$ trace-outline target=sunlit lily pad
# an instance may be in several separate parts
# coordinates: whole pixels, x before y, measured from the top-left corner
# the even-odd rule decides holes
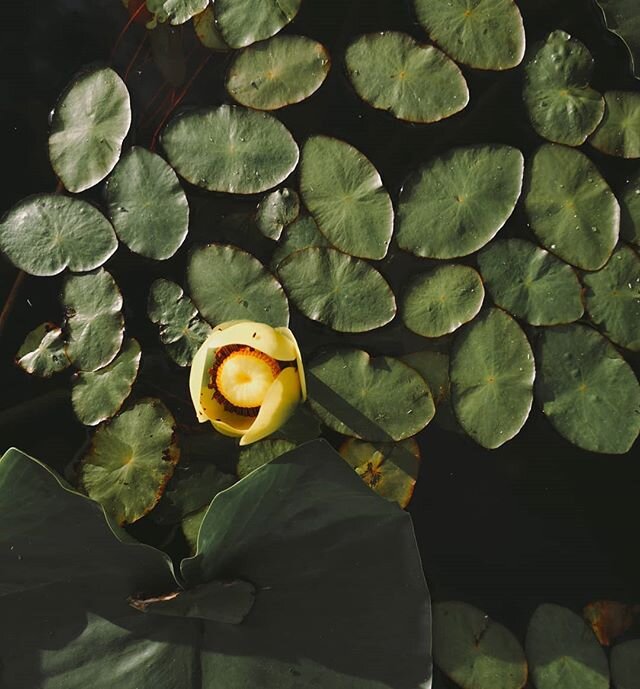
[[[288,295],[295,306],[308,318],[322,323],[340,332],[365,332],[382,326],[392,320],[396,312],[395,297],[387,282],[378,271],[366,262],[330,248],[308,248],[293,253],[278,266],[278,274]]]
[[[266,438],[241,449],[237,466],[237,473],[239,478],[243,478],[256,469],[291,450],[296,447],[296,443],[288,440]]]
[[[267,237],[277,241],[280,237],[284,228],[296,220],[300,211],[300,200],[298,195],[293,189],[283,188],[270,193],[259,203],[256,214],[256,224],[261,232]]]
[[[330,245],[325,236],[321,233],[312,217],[307,215],[303,215],[285,228],[272,257],[271,265],[273,270],[277,270],[277,267],[290,255],[296,251],[312,247],[326,247]]]
[[[106,177],[116,164],[120,156],[122,145],[131,125],[131,111],[129,95],[125,84],[115,71],[107,67],[100,67],[77,75],[62,95],[53,112],[49,142],[49,157],[54,171],[69,191],[80,192],[93,186]]]
[[[634,639],[617,645],[612,649],[610,663],[611,661],[611,675],[614,687],[617,689],[640,689],[640,639]]]
[[[478,255],[478,263],[485,287],[496,304],[518,318],[536,326],[569,323],[579,319],[583,315],[582,290],[576,274],[572,267],[533,243],[518,238],[493,242]]]
[[[624,158],[640,158],[640,93],[629,91],[607,91],[604,95],[606,106],[604,116],[600,125],[589,139],[592,146],[604,153]]]
[[[221,34],[215,23],[215,12],[212,4],[209,4],[205,10],[193,17],[193,25],[196,35],[202,44],[207,48],[213,51],[227,52],[230,48],[223,39]]]
[[[420,44],[407,34],[392,31],[364,35],[355,40],[346,50],[345,57],[347,72],[353,86],[360,97],[374,108],[390,112],[396,118],[410,122],[423,123],[435,122],[448,117],[464,109],[470,98],[465,78],[455,63],[434,46]]]
[[[237,54],[229,69],[226,81],[226,90],[240,104],[260,110],[274,110],[304,100],[314,93],[323,83],[330,69],[330,57],[323,45],[307,37],[292,35],[282,35],[249,47]]]
[[[640,18],[636,0],[596,0],[604,15],[607,28],[621,39],[629,51],[631,66],[636,78],[640,78]]]
[[[185,194],[174,171],[160,156],[140,147],[133,147],[122,157],[105,185],[105,191],[108,214],[120,240],[134,252],[149,258],[161,260],[171,257],[182,244],[187,235],[189,223],[189,205]]]
[[[621,210],[621,215],[620,234],[622,238],[640,248],[640,169],[632,178],[628,180],[619,198]]]
[[[585,325],[569,325],[543,330],[537,357],[539,372],[536,388],[536,398],[555,429],[570,442],[586,450],[605,453],[622,454],[630,449],[640,431],[640,386],[632,369],[605,337]]]
[[[430,161],[418,171],[410,176],[402,188],[398,213],[397,243],[400,247],[419,256],[442,259],[464,256],[476,251],[492,239],[512,214],[521,191],[524,161],[520,150],[504,145],[482,145],[454,149]]]
[[[414,0],[414,6],[418,20],[431,39],[456,61],[478,69],[495,70],[505,70],[516,66],[521,62],[525,49],[525,34],[522,18],[516,4],[511,0],[475,0],[471,3],[467,0]]]
[[[557,30],[550,33],[545,42],[535,46],[525,66],[524,99],[533,127],[540,136],[554,142],[575,146],[581,145],[601,121],[604,111],[604,98],[589,85],[594,61],[589,51],[580,41],[563,31]]]
[[[271,37],[279,31],[294,18],[298,11],[302,0],[216,0],[215,9],[217,26],[223,38],[228,45],[234,48],[240,48]]]
[[[163,131],[161,141],[170,163],[180,175],[190,183],[212,191],[241,194],[251,194],[265,191],[279,184],[293,171],[298,162],[299,150],[289,131],[273,116],[236,106],[223,105],[218,107],[190,111],[172,120]]]
[[[435,412],[432,396],[426,383],[419,373],[400,361],[391,357],[372,358],[365,351],[348,348],[332,349],[317,356],[306,367],[310,404],[313,410],[329,428],[343,434],[374,442],[399,441],[414,435],[428,424]]]
[[[545,248],[569,263],[585,270],[596,270],[606,263],[618,239],[620,211],[618,203],[607,183],[587,156],[577,150],[554,144],[543,144],[528,162],[527,179],[525,187],[524,205],[534,233]]]
[[[515,436],[520,430],[529,416],[533,398],[533,384],[535,373],[533,354],[526,336],[514,319],[500,309],[488,308],[457,336],[451,355],[450,370],[452,403],[457,419],[464,430],[479,444],[490,449],[497,448]]]
[[[60,328],[51,323],[43,323],[29,333],[16,355],[16,364],[27,373],[42,377],[47,378],[67,368],[70,363],[65,352],[64,336]]]
[[[16,267],[32,275],[49,276],[60,273],[67,267],[73,271],[82,272],[99,267],[116,251],[118,243],[112,226],[102,214],[90,204],[78,199],[55,194],[39,194],[22,200],[7,213],[0,225],[0,249]]]
[[[210,0],[146,0],[146,4],[148,11],[154,15],[159,22],[169,22],[173,25],[178,25],[183,24],[196,15],[204,11]]]
[[[326,136],[313,136],[307,140],[303,148],[300,176],[300,190],[304,203],[314,218],[320,230],[334,247],[360,258],[382,259],[386,254],[393,230],[393,206],[390,198],[375,167],[360,151],[346,143]]]

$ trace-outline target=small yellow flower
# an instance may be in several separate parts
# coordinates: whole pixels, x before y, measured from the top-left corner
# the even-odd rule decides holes
[[[231,321],[215,327],[193,358],[190,375],[190,392],[199,422],[210,421],[216,430],[225,435],[240,438],[240,445],[247,445],[270,435],[284,424],[300,401],[306,400],[306,386],[300,351],[292,332],[286,327],[273,328],[267,324],[249,321]]]

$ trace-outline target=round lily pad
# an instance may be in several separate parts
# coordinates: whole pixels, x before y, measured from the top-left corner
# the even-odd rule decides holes
[[[640,639],[635,639],[616,645],[611,652],[611,673],[613,684],[616,689],[640,689]]]
[[[329,428],[343,434],[374,442],[399,441],[414,435],[428,424],[435,412],[432,396],[426,383],[417,371],[398,360],[391,357],[372,358],[364,350],[341,348],[328,351],[317,356],[306,367],[309,399],[312,409]]]
[[[413,280],[403,298],[401,310],[403,320],[408,329],[424,337],[435,338],[452,332],[475,317],[481,308],[484,297],[484,288],[479,274],[472,267],[450,264],[437,267],[419,275]]]
[[[85,425],[94,426],[117,413],[130,393],[138,372],[141,355],[140,347],[136,339],[130,339],[124,346],[121,352],[112,363],[95,372],[80,372],[73,382],[72,393],[72,403],[77,418]]]
[[[280,284],[254,256],[233,246],[213,244],[196,249],[191,255],[187,269],[187,279],[191,295],[202,316],[213,326],[227,321],[245,319],[269,324],[273,326],[287,326],[289,318],[289,309],[286,296]]]
[[[489,70],[505,70],[516,66],[521,62],[525,49],[525,34],[522,18],[516,4],[511,0],[475,0],[471,3],[467,0],[413,0],[418,21],[436,44],[440,46],[450,57],[457,61],[475,68]]]
[[[624,158],[640,158],[640,93],[629,91],[609,91],[604,94],[606,105],[604,116],[600,125],[592,135],[589,140],[593,147],[607,154]]]
[[[108,514],[120,524],[133,523],[149,512],[156,504],[173,473],[180,455],[175,436],[175,422],[173,416],[161,401],[156,399],[144,399],[97,429],[90,448],[80,464],[79,483],[90,497],[100,503]]]
[[[29,333],[16,355],[16,364],[27,373],[41,377],[47,378],[67,368],[70,363],[65,352],[65,345],[62,330],[58,327],[51,323],[43,323]]]
[[[190,111],[172,120],[163,131],[161,141],[170,163],[180,175],[190,183],[212,191],[241,194],[251,194],[265,191],[281,183],[297,166],[299,154],[298,147],[288,130],[274,116],[235,106],[223,105],[219,107]]]
[[[569,323],[577,320],[583,315],[582,290],[576,274],[572,267],[533,243],[518,238],[493,242],[478,255],[478,263],[485,287],[496,304],[518,318],[537,326]]]
[[[398,212],[397,242],[401,248],[418,256],[442,259],[464,256],[476,251],[492,239],[511,215],[521,192],[524,163],[523,157],[519,150],[506,145],[481,145],[454,149],[430,161],[406,181],[401,191]]]
[[[122,344],[124,332],[124,323],[121,311],[123,302],[121,294],[112,276],[104,268],[85,275],[71,275],[65,280],[61,298],[67,317],[65,328],[67,341],[66,354],[73,365],[81,371],[94,371],[110,363],[118,353]]]
[[[589,51],[580,41],[560,29],[549,34],[546,41],[535,46],[525,66],[524,99],[533,127],[539,135],[551,141],[572,146],[580,146],[600,123],[604,113],[604,98],[589,85],[593,67],[593,59]]]
[[[202,44],[207,48],[213,51],[220,52],[227,52],[230,48],[226,43],[216,25],[215,20],[215,12],[212,4],[209,4],[204,11],[198,14],[193,17],[193,25],[196,35]]]
[[[393,230],[393,207],[389,195],[384,188],[379,174],[370,161],[358,150],[345,142],[325,136],[313,136],[307,140],[303,148],[300,175],[300,190],[305,205],[314,218],[320,230],[334,247],[360,258],[382,259],[386,254]]]
[[[569,325],[543,330],[537,357],[539,372],[536,388],[536,397],[543,411],[557,431],[574,445],[593,452],[620,454],[628,452],[640,431],[640,386],[632,369],[605,337],[585,325]]]
[[[303,215],[285,228],[272,257],[271,267],[275,271],[281,262],[291,254],[298,250],[312,247],[326,247],[330,244],[318,228],[316,223],[311,216]]]
[[[387,282],[378,271],[366,262],[331,248],[308,248],[293,253],[278,266],[278,274],[288,295],[297,308],[308,318],[322,323],[340,332],[365,332],[382,326],[391,321],[396,313],[395,297]]]
[[[535,611],[530,621],[526,638],[526,652],[533,681],[537,689],[609,689],[609,671],[606,657],[594,634],[581,617],[567,608],[552,604],[542,604]]]
[[[253,471],[283,454],[292,450],[298,445],[288,440],[278,439],[265,439],[252,444],[241,449],[237,466],[237,473],[239,478],[243,478]]]
[[[292,35],[282,35],[251,46],[238,53],[231,65],[226,80],[226,88],[231,97],[242,105],[261,110],[272,110],[303,101],[320,88],[330,70],[330,57],[323,45],[307,37]]]
[[[298,11],[302,0],[216,0],[215,7],[217,26],[225,42],[233,48],[240,48],[273,36],[294,18]]]
[[[628,180],[619,198],[621,211],[620,237],[640,248],[640,169],[634,176]]]
[[[452,404],[457,418],[463,429],[479,444],[490,449],[497,448],[515,436],[528,418],[532,403],[535,372],[533,354],[526,336],[514,319],[500,309],[488,308],[457,336],[451,355],[450,368]]]
[[[463,689],[522,689],[526,683],[528,671],[526,658],[521,645],[514,635],[502,625],[492,620],[487,614],[471,605],[460,602],[442,602],[433,605],[433,651],[435,663],[448,677]]]
[[[376,109],[387,111],[398,119],[418,123],[431,123],[449,117],[465,108],[470,98],[466,81],[457,65],[442,52],[433,46],[421,44],[405,33],[389,31],[364,35],[356,39],[346,50],[345,58],[347,73],[359,97]]]
[[[285,227],[293,222],[298,217],[300,210],[300,200],[298,195],[293,189],[283,188],[270,193],[259,203],[256,214],[256,224],[261,232],[267,237],[277,241]]]
[[[555,144],[544,144],[537,150],[528,164],[524,203],[531,227],[538,240],[550,251],[569,263],[585,270],[597,270],[606,263],[618,239],[620,211],[618,204],[610,188],[588,157],[576,150]]]
[[[183,243],[187,235],[189,223],[189,205],[185,194],[173,169],[159,156],[141,147],[134,147],[119,161],[105,186],[105,193],[109,217],[120,240],[134,252],[149,258],[161,260],[171,257]]]
[[[31,275],[48,276],[58,274],[66,268],[76,272],[91,270],[101,265],[116,251],[118,244],[112,226],[100,212],[85,201],[56,194],[40,194],[23,199],[8,212],[0,225],[0,248],[15,266]]]
[[[209,4],[209,0],[146,0],[146,6],[148,11],[154,15],[158,22],[164,23],[168,21],[173,25],[179,25],[184,23],[196,15],[204,11]]]
[[[131,119],[130,99],[126,85],[114,70],[106,66],[78,74],[63,93],[53,112],[49,141],[49,155],[51,164],[56,174],[69,191],[79,192],[94,186],[109,174],[119,159],[123,142],[129,130]]]

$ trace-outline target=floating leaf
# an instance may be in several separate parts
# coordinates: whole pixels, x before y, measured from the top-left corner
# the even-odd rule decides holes
[[[498,308],[488,308],[457,336],[451,355],[450,369],[452,401],[456,416],[463,429],[477,442],[484,447],[491,449],[499,447],[517,434],[527,419],[532,405],[535,370],[532,351],[526,336],[514,319]]]
[[[279,31],[294,18],[298,11],[302,0],[216,0],[215,9],[217,26],[226,43],[233,48],[240,48],[271,37]]]
[[[536,397],[553,426],[564,437],[578,447],[595,452],[622,454],[630,449],[640,431],[640,386],[631,368],[605,338],[585,325],[568,325],[543,331],[540,341],[538,359],[539,374],[536,386]]]
[[[640,17],[638,13],[636,0],[596,0],[596,3],[602,10],[607,28],[621,39],[629,51],[631,68],[637,78],[640,78]]]
[[[161,140],[170,163],[180,175],[190,183],[212,191],[240,194],[251,194],[265,191],[281,183],[295,168],[298,162],[299,150],[289,131],[274,116],[235,106],[223,105],[219,107],[190,111],[173,119],[164,130]]]
[[[277,270],[278,266],[289,256],[296,251],[312,247],[326,247],[330,244],[319,230],[315,221],[309,216],[305,215],[300,217],[291,224],[286,227],[273,254],[271,266],[273,270]]]
[[[610,663],[611,661],[611,674],[614,685],[616,689],[640,689],[640,639],[635,639],[617,645],[612,649]]]
[[[396,313],[395,297],[387,282],[378,271],[366,262],[331,248],[307,248],[293,253],[278,266],[278,274],[288,295],[296,307],[307,317],[324,324],[339,332],[365,332],[382,326],[391,321]]]
[[[282,455],[292,450],[296,447],[296,443],[288,440],[278,439],[266,439],[254,443],[241,449],[237,466],[237,473],[239,478],[243,478],[253,471]]]
[[[51,323],[43,323],[29,333],[16,355],[16,362],[18,366],[28,373],[41,377],[47,378],[67,368],[70,363],[65,353],[64,346],[64,337],[60,328]]]
[[[212,4],[209,4],[205,10],[193,17],[193,24],[196,35],[202,44],[207,48],[214,51],[225,52],[231,49],[226,43],[216,25],[215,20],[215,12]]]
[[[300,190],[304,203],[314,218],[320,230],[337,249],[361,258],[382,259],[386,254],[393,230],[393,207],[389,196],[375,167],[360,151],[344,142],[326,136],[313,136],[307,140],[303,148],[300,176]]]
[[[537,326],[569,323],[579,319],[584,311],[581,294],[581,287],[574,269],[537,245],[522,239],[509,239],[493,242],[478,255],[478,264],[487,290],[496,304],[518,318]]]
[[[640,158],[640,93],[628,91],[607,91],[604,95],[606,106],[605,112],[600,125],[588,140],[593,147],[607,154],[624,158]]]
[[[131,125],[131,110],[129,96],[126,85],[113,69],[106,67],[101,67],[78,74],[62,94],[53,112],[49,142],[49,155],[51,164],[56,174],[69,191],[80,192],[93,186],[106,177],[116,164],[120,156],[122,145]]]
[[[154,15],[158,21],[163,23],[168,21],[173,25],[178,25],[183,24],[196,15],[204,11],[209,4],[209,0],[146,0],[146,4],[148,11]]]
[[[390,31],[364,35],[356,39],[346,50],[345,59],[348,76],[357,94],[374,108],[390,112],[395,118],[416,123],[430,123],[449,117],[465,108],[469,100],[469,93],[465,79],[457,65],[439,50],[432,46],[420,44],[407,34]]]
[[[60,273],[66,268],[76,272],[88,271],[100,266],[116,251],[118,244],[112,226],[100,212],[85,201],[56,194],[40,194],[23,199],[8,212],[0,225],[0,248],[15,266],[31,275],[50,276]]]
[[[622,238],[640,248],[640,170],[629,180],[623,189],[620,197],[621,217],[620,234]]]
[[[292,189],[284,188],[270,193],[258,205],[256,216],[256,224],[261,232],[267,237],[277,241],[285,227],[295,221],[300,211],[300,200],[298,194]]]
[[[492,239],[511,215],[521,192],[524,158],[518,149],[502,145],[481,145],[454,149],[432,160],[417,172],[411,175],[402,188],[398,212],[397,242],[401,248],[419,256],[442,259],[464,256],[476,251]]]
[[[610,646],[613,641],[624,634],[633,624],[633,614],[632,607],[615,601],[601,600],[588,604],[583,611],[583,617],[588,622],[601,645],[606,646]]]

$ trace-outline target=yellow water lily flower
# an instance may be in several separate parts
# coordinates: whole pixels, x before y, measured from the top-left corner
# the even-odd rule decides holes
[[[248,321],[230,321],[214,328],[193,359],[190,374],[190,392],[199,422],[210,421],[216,430],[225,435],[240,438],[240,445],[247,445],[266,437],[282,426],[292,413],[299,402],[306,400],[306,385],[300,350],[291,331],[284,327],[272,327],[263,323]]]

